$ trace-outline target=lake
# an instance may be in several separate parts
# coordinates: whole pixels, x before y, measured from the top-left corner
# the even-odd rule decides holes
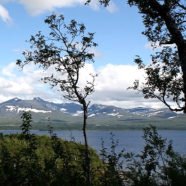
[[[144,143],[142,136],[143,136],[143,130],[123,130],[119,131],[117,130],[112,132],[115,135],[114,139],[119,141],[118,148],[117,146],[117,151],[119,151],[123,149],[124,148],[128,152],[133,152],[135,153],[141,151],[143,147]],[[186,154],[186,130],[158,130],[159,134],[161,134],[162,137],[167,139],[168,141],[171,140],[173,141],[173,146],[175,150],[176,151],[182,154]],[[109,148],[111,146],[111,131],[105,131],[92,130],[88,131],[88,139],[89,145],[98,151],[101,149],[101,139],[103,139],[105,144],[105,147]],[[66,140],[74,140],[78,142],[83,143],[83,136],[82,131],[76,130],[64,130],[60,131],[54,131],[57,135],[57,136],[62,138]],[[0,133],[8,134],[13,133],[20,133],[20,131],[18,130],[0,130]],[[46,131],[32,130],[33,133],[40,135],[48,135],[48,131]]]

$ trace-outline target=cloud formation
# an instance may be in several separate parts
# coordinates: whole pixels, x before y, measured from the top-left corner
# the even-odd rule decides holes
[[[97,103],[100,103],[108,105],[113,105],[125,108],[137,107],[141,106],[145,106],[146,102],[149,102],[143,98],[142,95],[135,91],[127,89],[132,86],[134,81],[137,80],[143,81],[145,76],[144,72],[140,71],[136,65],[119,65],[107,64],[107,65],[100,69],[98,69],[98,75],[96,83],[95,92],[93,96],[93,101]],[[148,106],[153,107],[153,106],[158,107],[150,100]]]
[[[52,11],[56,8],[68,7],[77,5],[79,4],[83,4],[84,0],[53,0],[19,0],[19,3],[22,4],[31,15],[37,15],[42,13],[46,11]]]
[[[11,22],[11,18],[6,8],[0,4],[0,16],[3,21],[7,23]]]
[[[48,11],[53,11],[57,8],[72,7],[79,5],[80,5],[84,6],[86,1],[87,0],[0,0],[0,3],[6,4],[7,3],[16,2],[24,6],[24,7],[28,12],[31,15],[38,15]],[[0,16],[5,22],[9,22],[11,19],[7,10],[4,6],[0,5]],[[99,10],[100,5],[98,0],[92,0],[89,5],[91,8],[95,10]],[[108,11],[112,13],[116,11],[118,9],[115,3],[111,1],[109,6],[107,8]]]
[[[97,103],[109,105],[113,105],[125,108],[134,107],[144,106],[155,107],[160,107],[162,106],[159,102],[151,100],[145,100],[140,94],[136,92],[131,90],[127,90],[128,87],[132,85],[135,79],[143,80],[144,73],[139,71],[135,65],[117,65],[109,64],[99,69],[95,69],[92,64],[88,64],[81,72],[80,77],[80,85],[84,84],[90,78],[89,73],[97,73],[98,75],[95,84],[95,91],[90,97],[91,103]],[[0,70],[0,86],[1,90],[0,97],[0,102],[7,100],[14,97],[18,97],[24,99],[31,99],[34,97],[41,97],[47,100],[60,102],[64,101],[62,98],[62,93],[55,89],[51,89],[40,81],[41,77],[45,76],[46,72],[43,71],[32,66],[26,66],[23,71],[18,71],[18,67],[13,63],[12,63]]]

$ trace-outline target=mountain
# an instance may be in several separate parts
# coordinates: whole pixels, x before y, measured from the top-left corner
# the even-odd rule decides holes
[[[0,103],[0,115],[5,114],[5,113],[10,115],[12,114],[19,113],[24,110],[28,110],[34,113],[46,113],[59,112],[63,113],[70,114],[74,116],[82,115],[82,110],[80,105],[76,103],[62,103],[60,104],[46,101],[38,97],[36,97],[31,100],[24,100],[17,98],[12,99],[2,103]],[[138,116],[153,117],[165,118],[167,119],[171,117],[176,117],[177,115],[176,113],[172,112],[167,109],[156,109],[140,107],[129,109],[125,109],[113,106],[109,106],[98,104],[94,104],[90,106],[89,111],[89,117],[111,116],[116,117],[121,117],[125,114],[129,115],[129,114]]]
[[[143,116],[148,117],[155,117],[159,118],[170,119],[176,117],[177,115],[176,113],[171,111],[168,109],[162,108],[164,109],[156,109],[150,108],[138,107],[136,108],[130,109],[128,110],[129,112],[134,114]]]
[[[2,103],[0,103],[0,128],[9,128],[19,126],[21,122],[20,116],[23,110],[31,111],[33,118],[33,124],[35,128],[46,128],[47,125],[51,125],[58,128],[73,127],[77,128],[81,127],[82,119],[82,112],[81,105],[74,103],[55,103],[46,101],[38,97],[36,97],[31,100],[24,100],[17,98],[12,99]],[[89,126],[93,128],[101,128],[110,127],[116,129],[119,127],[124,128],[129,125],[130,127],[139,126],[138,124],[151,124],[170,123],[170,121],[174,121],[181,117],[176,114],[177,113],[172,112],[167,109],[156,109],[140,107],[130,109],[126,109],[117,107],[98,104],[94,104],[89,107]]]

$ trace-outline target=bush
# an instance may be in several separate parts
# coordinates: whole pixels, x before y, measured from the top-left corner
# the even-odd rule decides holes
[[[86,175],[85,168],[84,145],[73,142],[64,141],[55,135],[51,129],[49,133],[51,136],[37,136],[30,133],[32,119],[30,113],[26,113],[22,115],[23,122],[21,126],[22,130],[22,133],[18,135],[0,135],[0,186],[73,186],[86,186]],[[151,126],[144,129],[144,135],[145,145],[142,151],[138,154],[128,153],[123,150],[119,153],[115,151],[119,142],[114,139],[114,134],[111,134],[111,145],[110,150],[104,147],[104,143],[102,140],[102,149],[99,157],[93,149],[89,148],[90,155],[91,181],[91,186],[121,186],[125,185],[130,186],[186,186],[186,158],[173,150],[172,143],[167,141],[159,135],[155,127]]]
[[[84,146],[73,142],[68,142],[57,138],[44,136],[35,136],[34,142],[37,147],[33,150],[30,149],[30,140],[29,142],[22,139],[21,135],[6,135],[1,138],[0,145],[0,185],[4,186],[9,185],[15,186],[16,185],[64,185],[68,186],[73,185],[85,185],[85,177],[83,167],[83,159],[82,155],[84,150]],[[90,152],[91,156],[92,177],[96,179],[91,180],[96,183],[97,176],[98,178],[97,170],[101,168],[102,166],[101,162],[97,154],[91,148]]]
[[[129,153],[123,150],[116,154],[116,149],[119,142],[115,140],[113,135],[111,135],[111,146],[110,151],[102,145],[102,149],[100,153],[100,156],[104,165],[105,170],[103,173],[102,185],[115,186],[121,186],[123,185],[132,186],[186,186],[186,157],[183,156],[177,153],[173,150],[172,143],[161,137],[158,133],[155,127],[151,126],[144,129],[144,136],[143,136],[145,143],[143,150],[137,154]]]
[[[123,158],[125,159],[125,164],[126,166],[124,171],[123,169],[123,176],[124,180],[123,181],[129,185],[136,186],[175,186],[182,186],[186,185],[186,158],[175,152],[172,145],[172,142],[167,142],[167,140],[163,138],[158,133],[155,127],[151,126],[144,129],[144,137],[145,145],[141,153],[137,154],[127,153],[123,154]]]
[[[50,131],[51,136],[36,136],[30,133],[31,125],[30,126],[31,119],[31,115],[28,113],[24,113],[22,116],[23,124],[21,125],[22,133],[18,135],[1,135],[0,144],[0,185],[3,186],[29,186],[27,185],[34,186],[38,185],[41,186],[52,185],[56,186],[60,185],[67,186],[86,185],[86,175],[83,168],[84,164],[84,146],[80,144],[74,142],[70,142],[64,141],[51,132]],[[101,169],[102,164],[98,156],[93,149],[89,149],[91,157],[91,169],[92,185],[98,185],[99,175],[96,170]]]

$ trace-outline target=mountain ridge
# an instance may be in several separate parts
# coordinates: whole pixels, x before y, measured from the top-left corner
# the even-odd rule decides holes
[[[6,111],[16,111],[18,108],[22,110],[26,109],[35,112],[31,109],[37,109],[39,113],[40,110],[45,111],[52,111],[50,112],[56,111],[60,111],[66,113],[74,114],[78,112],[82,111],[81,106],[80,104],[76,103],[56,103],[48,101],[45,100],[39,97],[34,97],[33,99],[27,100],[22,99],[15,97],[15,98],[8,100],[4,102],[0,103],[0,110],[5,109]],[[168,110],[169,109],[157,109],[145,107],[141,107],[129,108],[130,109],[125,108],[121,108],[116,106],[111,105],[95,104],[91,104],[89,108],[89,112],[91,115],[94,114],[107,114],[115,116],[120,114],[124,112],[137,115],[146,116],[148,115],[150,117],[159,113],[162,113],[161,116],[162,118],[166,118],[170,117],[177,116],[177,114]],[[163,116],[163,113],[166,115],[167,116]],[[7,108],[9,107],[10,109]],[[11,109],[12,106],[12,110]]]
[[[49,124],[55,127],[59,128],[67,126],[70,127],[72,126],[76,128],[77,126],[80,127],[82,122],[82,112],[81,105],[74,103],[54,103],[43,99],[39,97],[35,97],[29,100],[24,100],[16,97],[7,101],[0,103],[0,128],[1,128],[13,125],[14,127],[16,122],[16,126],[20,125],[21,120],[20,118],[22,111],[30,111],[32,114],[34,126],[41,128],[45,127]],[[131,108],[122,108],[110,105],[94,104],[89,106],[88,115],[89,126],[100,128],[104,127],[108,127],[117,128],[118,126],[122,128],[126,126],[130,126],[130,127],[147,124],[154,124],[165,123],[169,124],[171,120],[173,122],[178,119],[178,114],[172,112],[167,109],[157,109],[141,107]]]

